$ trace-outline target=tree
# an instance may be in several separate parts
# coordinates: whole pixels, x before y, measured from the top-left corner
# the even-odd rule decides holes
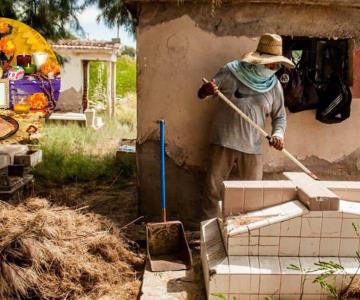
[[[138,22],[137,17],[135,12],[129,9],[129,3],[126,4],[126,0],[88,0],[89,3],[93,4],[97,4],[98,8],[102,11],[97,19],[98,21],[103,20],[106,25],[110,27],[117,27],[121,25],[125,27],[130,33],[135,34],[135,30]],[[206,0],[210,3],[213,15],[217,7],[218,7],[222,4],[222,0]],[[184,0],[177,0],[178,4],[184,3]],[[194,0],[199,1],[201,0]]]
[[[85,34],[78,21],[77,14],[82,12],[85,8],[91,5],[95,5],[101,10],[101,14],[97,17],[97,21],[102,20],[109,27],[118,27],[122,25],[130,32],[134,34],[137,24],[137,19],[136,12],[130,11],[129,6],[125,0],[0,0],[0,16],[19,20],[30,26],[42,34],[45,38],[50,39],[55,41],[62,38],[68,38],[73,37],[73,32],[82,35]],[[222,0],[208,0],[212,7],[212,10],[221,5]],[[185,0],[178,0],[180,5]]]
[[[133,58],[135,57],[136,53],[135,48],[134,48],[130,46],[124,46],[123,50],[121,54],[123,55],[127,55]]]
[[[0,16],[11,18],[13,19],[16,18],[16,14],[15,9],[13,4],[14,2],[14,0],[1,0],[0,3]]]
[[[89,0],[0,0],[0,14],[2,17],[6,17],[18,20],[30,26],[39,32],[47,39],[56,40],[63,38],[69,38],[73,36],[72,32],[83,34],[83,31],[78,21],[77,14],[83,11],[87,7]]]
[[[97,19],[98,21],[103,20],[106,25],[111,28],[114,27],[118,27],[121,25],[125,27],[128,32],[135,34],[135,30],[137,23],[137,18],[130,11],[124,0],[88,0],[87,4],[88,3],[92,4],[96,4],[101,11],[101,13]]]

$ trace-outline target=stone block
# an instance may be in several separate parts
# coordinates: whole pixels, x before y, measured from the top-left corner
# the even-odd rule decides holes
[[[300,295],[302,287],[301,285],[302,281],[302,273],[301,269],[297,270],[292,269],[290,266],[294,265],[300,267],[300,261],[298,257],[280,257],[279,262],[280,260],[281,276],[281,282],[280,295],[286,295],[293,294]]]
[[[301,172],[285,172],[284,175],[291,180],[292,180],[297,187],[298,191],[299,200],[303,202],[311,210],[319,211],[330,210],[338,210],[339,206],[339,198],[336,194],[331,191],[320,181],[316,181],[306,174]]]
[[[283,201],[282,195],[283,193],[282,181],[277,181],[273,180],[275,181],[263,181],[263,199],[264,197],[263,207],[268,207],[276,205],[282,203]]]
[[[14,156],[14,164],[23,165],[27,167],[33,167],[42,162],[42,157],[43,157],[41,148],[37,150],[30,150],[23,154]]]
[[[212,220],[205,221],[201,223],[200,237],[201,241],[201,258],[207,294],[207,298],[211,299],[210,295],[213,293],[220,293],[229,294],[229,260],[222,241],[220,229],[217,219],[210,219]]]
[[[340,199],[344,200],[360,202],[360,182],[356,181],[322,181],[323,185],[333,192],[338,195]]]
[[[300,237],[280,237],[279,256],[297,256],[299,255],[300,243]]]
[[[229,216],[234,215],[245,212],[244,204],[245,206],[244,199],[244,187],[242,183],[242,181],[224,181],[223,184],[223,216]]]
[[[244,186],[244,210],[245,212],[254,211],[260,209],[262,209],[264,206],[263,182],[261,181],[245,181],[243,182]]]
[[[301,237],[300,240],[300,246],[299,255],[304,257],[313,256],[318,256],[320,253],[320,237]]]
[[[269,207],[296,199],[297,195],[296,187],[291,181],[285,180],[271,180],[267,181],[224,181],[223,184],[222,196],[223,200],[223,216],[225,217],[242,213],[253,211],[267,207]]]

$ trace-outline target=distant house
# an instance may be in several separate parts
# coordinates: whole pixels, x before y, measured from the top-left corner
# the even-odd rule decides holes
[[[61,91],[58,105],[58,109],[62,111],[67,111],[78,112],[82,111],[87,107],[88,97],[89,67],[89,62],[94,61],[102,61],[106,62],[107,70],[107,98],[109,114],[112,115],[114,111],[115,100],[116,96],[116,64],[117,56],[120,54],[121,48],[120,40],[116,39],[112,41],[80,40],[61,40],[52,44],[53,49],[64,58],[65,62],[61,71]]]
[[[266,32],[277,33],[285,37],[304,39],[307,43],[316,42],[325,43],[329,39],[332,43],[341,42],[346,46],[342,49],[347,51],[341,63],[345,66],[346,80],[352,89],[353,95],[352,113],[349,119],[340,124],[326,125],[315,120],[315,114],[313,110],[296,113],[288,113],[288,128],[286,134],[286,147],[316,173],[321,172],[329,177],[336,178],[347,172],[359,174],[360,164],[360,139],[358,139],[360,124],[360,34],[359,1],[343,0],[287,0],[246,0],[223,1],[213,15],[210,1],[189,1],[163,0],[130,0],[126,3],[138,20],[137,37],[138,147],[137,145],[139,174],[141,208],[146,216],[160,214],[160,202],[159,185],[156,180],[159,173],[157,119],[165,119],[167,123],[167,190],[169,198],[169,213],[186,221],[196,220],[202,193],[202,186],[208,155],[208,138],[211,122],[218,105],[214,100],[200,101],[197,97],[197,91],[202,83],[202,77],[211,78],[219,68],[229,61],[240,58],[246,52],[255,50],[259,36]],[[295,167],[280,153],[272,150],[264,144],[264,160],[265,170],[269,172],[288,170]]]

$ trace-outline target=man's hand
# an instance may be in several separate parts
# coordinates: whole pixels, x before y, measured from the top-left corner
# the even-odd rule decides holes
[[[269,142],[270,146],[271,146],[280,151],[284,148],[284,140],[281,138],[277,136],[272,136],[270,141]]]
[[[216,95],[219,93],[219,89],[214,80],[211,80],[213,81],[203,84],[203,86],[199,89],[198,94],[199,98],[204,98],[211,95]]]

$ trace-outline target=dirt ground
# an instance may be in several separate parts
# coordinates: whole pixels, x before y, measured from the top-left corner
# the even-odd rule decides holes
[[[113,222],[121,229],[131,248],[143,256],[146,252],[145,231],[145,224],[141,219],[133,224],[130,224],[139,217],[137,194],[136,185],[133,181],[123,186],[116,184],[101,184],[97,183],[85,184],[75,184],[58,187],[47,188],[35,187],[36,194],[45,197],[58,205],[65,205],[78,210],[90,211],[105,217],[109,219]],[[169,295],[173,295],[174,299],[199,300],[204,300],[204,289],[201,270],[200,253],[200,246],[197,242],[191,244],[193,254],[194,272],[191,277],[183,280],[171,280],[168,284],[168,291]],[[139,270],[140,281],[142,281],[142,271]],[[139,298],[140,294],[141,286],[139,286]],[[165,277],[160,280],[165,281]],[[159,286],[162,286],[160,281]]]
[[[54,187],[43,190],[41,188],[35,187],[37,194],[47,197],[50,201],[59,205],[63,205],[71,207],[75,209],[81,209],[90,211],[104,216],[108,218],[121,228],[133,220],[138,217],[138,206],[136,194],[136,188],[135,184],[131,182],[124,186],[100,183],[93,182],[95,183],[75,184],[58,187]]]

